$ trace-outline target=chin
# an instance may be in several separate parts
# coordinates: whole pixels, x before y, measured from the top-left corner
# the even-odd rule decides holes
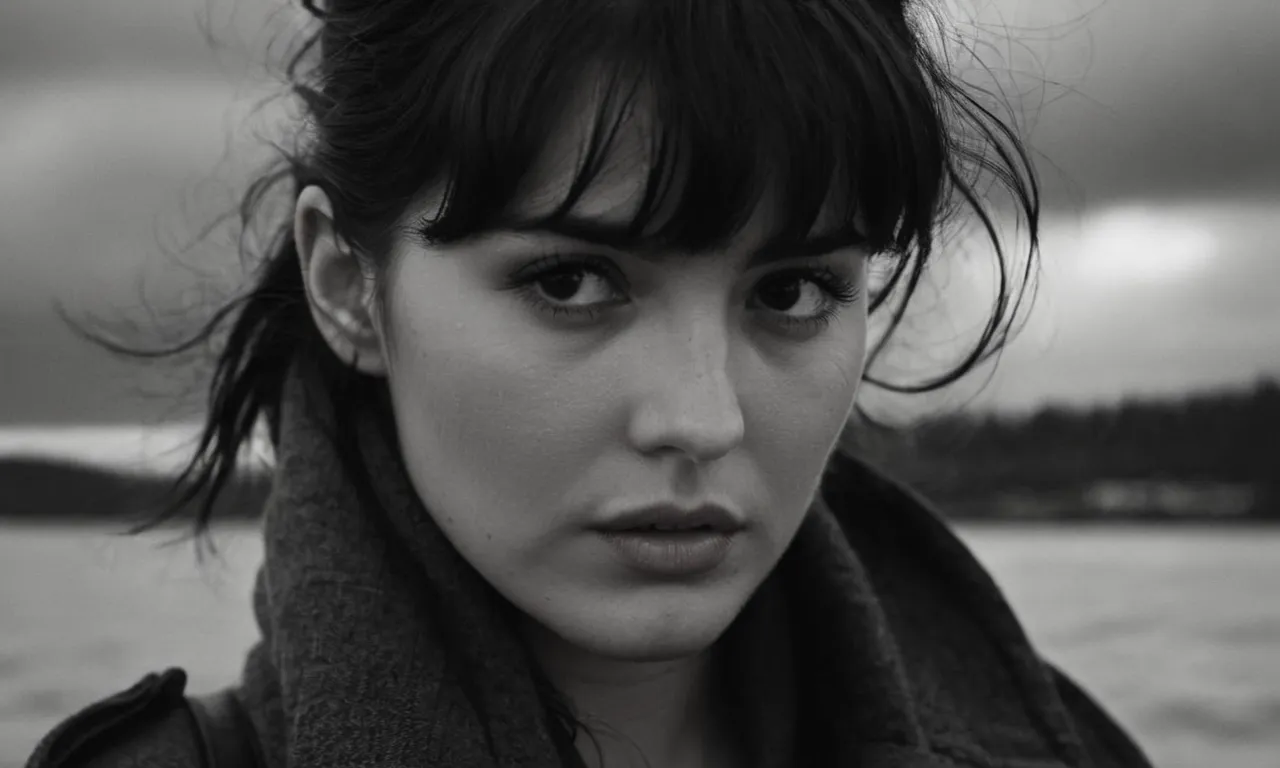
[[[644,662],[665,662],[691,657],[702,653],[711,647],[720,636],[721,631],[693,633],[683,636],[646,637],[642,635],[632,634],[611,638],[597,647],[584,649],[596,655],[621,661]]]
[[[596,615],[555,627],[556,632],[567,642],[593,655],[610,659],[643,662],[669,661],[697,655],[712,647],[736,617],[742,606],[740,602],[716,605],[692,605],[687,601],[682,605],[647,605],[626,611],[626,615],[618,615],[617,611],[602,610]]]

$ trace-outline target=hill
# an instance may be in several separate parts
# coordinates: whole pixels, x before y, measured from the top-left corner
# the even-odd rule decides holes
[[[935,500],[956,517],[1144,518],[1280,520],[1280,384],[1264,380],[1248,391],[1211,393],[1169,401],[1127,401],[1113,406],[1075,409],[1048,407],[1026,417],[962,414],[926,422],[908,431],[884,433],[869,428],[856,434],[853,450]]]
[[[105,520],[132,523],[149,517],[164,505],[171,480],[163,476],[127,473],[71,461],[33,457],[9,457],[0,459],[0,518],[15,520],[68,521]],[[238,482],[214,509],[219,519],[249,519],[257,516],[267,491],[267,479],[262,476],[251,476]]]
[[[884,431],[865,426],[852,431],[851,450],[931,499],[954,519],[1213,521],[1280,521],[1280,385],[1267,381],[1249,391],[1217,393],[1164,402],[1134,401],[1090,409],[1047,408],[1023,418],[962,413],[923,423],[908,430]],[[165,502],[170,480],[164,476],[125,473],[74,461],[19,456],[0,459],[0,518],[23,520],[117,520],[128,524],[151,516]],[[258,516],[270,479],[261,473],[241,477],[215,508],[218,519],[248,519]]]

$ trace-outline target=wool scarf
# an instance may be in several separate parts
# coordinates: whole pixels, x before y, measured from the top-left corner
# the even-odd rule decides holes
[[[560,768],[533,660],[513,629],[510,606],[452,546],[415,493],[402,466],[394,438],[377,429],[373,415],[356,409],[357,446],[372,479],[368,493],[344,468],[332,430],[332,407],[315,373],[296,365],[285,383],[279,415],[274,485],[264,515],[264,555],[252,598],[261,637],[246,658],[239,692],[263,745],[269,768]],[[991,578],[929,504],[860,461],[837,451],[794,541],[773,572],[718,643],[720,681],[731,688],[736,728],[760,768],[792,766],[883,768],[1147,766],[1139,753],[1088,697],[1037,654]]]

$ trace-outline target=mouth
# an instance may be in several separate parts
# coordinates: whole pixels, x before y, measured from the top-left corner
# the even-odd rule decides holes
[[[619,526],[601,530],[600,534],[619,562],[634,573],[643,574],[645,578],[686,579],[698,577],[714,572],[729,558],[738,538],[734,526],[703,523],[684,525],[665,523],[651,523],[643,525]]]
[[[746,527],[743,517],[724,507],[712,504],[705,504],[695,507],[683,508],[668,504],[663,504],[631,510],[619,513],[597,526],[597,530],[613,533],[627,532],[635,533],[690,534],[723,533],[728,534],[738,532]]]

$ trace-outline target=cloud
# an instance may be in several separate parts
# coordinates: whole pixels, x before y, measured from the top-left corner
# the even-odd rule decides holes
[[[1028,50],[1007,49],[1006,63],[1022,85],[1061,81],[1046,92],[1058,99],[1036,110],[1036,91],[1024,97],[1033,144],[1063,170],[1044,164],[1050,194],[1044,242],[1046,277],[1031,325],[1005,357],[982,400],[1017,408],[1049,397],[1081,400],[1133,391],[1168,391],[1235,381],[1280,368],[1277,349],[1280,221],[1280,160],[1272,136],[1279,121],[1280,54],[1271,41],[1280,31],[1274,0],[1236,0],[1232,3],[1114,0],[1095,7],[1079,28],[1061,24],[1097,5],[1002,1],[984,5],[1004,12],[1004,22],[986,19],[995,36],[1019,35]],[[204,0],[126,0],[69,6],[34,0],[6,0],[0,35],[0,330],[7,371],[0,379],[0,422],[134,420],[155,416],[158,402],[133,390],[164,386],[172,375],[124,367],[72,338],[45,309],[52,291],[69,292],[96,307],[130,309],[140,269],[161,284],[159,294],[181,303],[187,273],[173,269],[160,244],[176,244],[239,192],[237,170],[219,171],[221,153],[246,112],[248,92],[217,66],[194,24]],[[233,29],[245,41],[271,37],[253,28],[275,3],[219,0],[212,5],[214,28]],[[964,307],[928,311],[917,313],[920,339],[935,339],[971,327]],[[233,270],[234,251],[210,246],[208,270]],[[1068,210],[1077,204],[1070,181],[1089,203],[1073,217]],[[986,275],[956,275],[955,285],[980,284]],[[1151,271],[1174,260],[1180,270]]]
[[[109,76],[92,79],[73,78],[52,85],[0,84],[0,230],[0,351],[5,362],[0,382],[0,423],[130,421],[191,415],[199,399],[171,400],[196,384],[193,372],[160,365],[129,365],[73,336],[52,313],[52,298],[60,297],[77,313],[149,322],[148,306],[167,312],[199,309],[197,287],[219,288],[240,276],[232,244],[214,237],[185,255],[177,252],[203,225],[236,202],[249,153],[233,152],[223,164],[224,144],[242,120],[233,87],[214,78]],[[139,337],[136,342],[161,341],[160,337]]]
[[[235,203],[247,167],[260,158],[247,147],[226,152],[227,141],[244,123],[245,115],[232,88],[219,80],[154,77],[148,78],[71,80],[50,88],[0,87],[6,113],[0,129],[0,182],[0,245],[5,255],[0,299],[12,307],[46,301],[52,292],[97,293],[120,296],[120,289],[147,265],[157,270],[173,264],[163,249],[177,250],[203,225]],[[208,256],[203,266],[217,273],[236,263],[229,252]]]
[[[1172,395],[1195,389],[1236,386],[1264,375],[1280,376],[1280,302],[1275,300],[1280,268],[1273,243],[1280,242],[1280,218],[1272,214],[1280,197],[1273,201],[1228,200],[1120,206],[1076,217],[1058,216],[1047,220],[1042,243],[1043,271],[1035,301],[1023,329],[994,368],[992,379],[973,401],[985,407],[1025,409],[1049,400],[1079,403],[1114,400],[1131,394]],[[911,337],[917,348],[933,346],[941,360],[956,346],[945,341],[949,324],[966,329],[962,341],[973,340],[978,318],[989,307],[992,286],[984,269],[960,267],[961,274],[948,282],[946,302],[920,323],[922,330]],[[924,399],[924,405],[965,402],[984,379],[978,376],[944,396]],[[988,254],[981,253],[970,264],[981,265]]]
[[[979,49],[982,62],[995,70],[1018,115],[1027,121],[1031,145],[1038,153],[1053,208],[1081,203],[1105,205],[1126,199],[1201,199],[1209,195],[1273,197],[1280,188],[1280,150],[1274,136],[1280,120],[1280,77],[1280,11],[1273,0],[1235,0],[1229,3],[1206,3],[1195,0],[1095,0],[1060,3],[1005,1],[984,4],[969,38],[989,43]],[[983,76],[973,74],[969,79],[989,85]]]
[[[1198,198],[1208,194],[1268,196],[1280,188],[1280,152],[1273,138],[1280,123],[1280,73],[1280,14],[1274,0],[1234,0],[1225,4],[1191,0],[1076,0],[1048,3],[1037,0],[941,0],[956,36],[980,56],[977,62],[957,53],[952,65],[969,79],[987,85],[979,66],[992,68],[1027,128],[1049,188],[1051,207],[1073,206],[1082,201],[1100,204],[1131,198]],[[302,18],[294,5],[278,0],[129,0],[69,5],[38,0],[5,0],[4,23],[0,25],[0,73],[9,78],[57,78],[116,72],[239,78],[263,61],[269,42],[295,29]],[[222,47],[210,49],[202,24]]]
[[[207,76],[212,73],[243,73],[246,54],[263,49],[274,32],[285,29],[297,15],[295,4],[278,0],[115,0],[111,2],[61,3],[44,0],[5,0],[0,28],[0,79],[82,76],[125,72]]]

